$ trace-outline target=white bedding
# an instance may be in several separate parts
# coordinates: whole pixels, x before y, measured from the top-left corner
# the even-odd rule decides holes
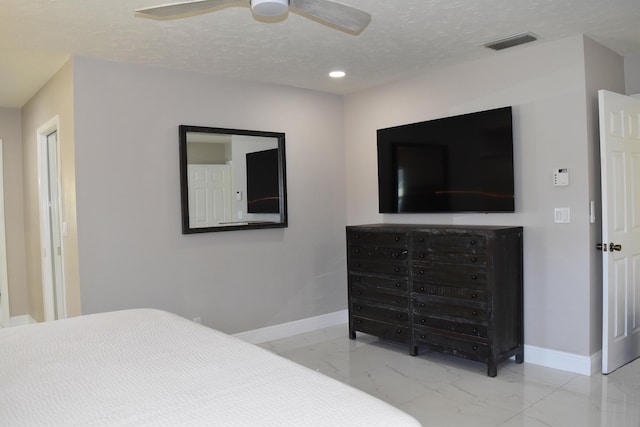
[[[90,315],[64,320],[0,330],[0,425],[15,426],[125,426],[189,426],[206,425],[229,426],[420,426],[413,418],[388,404],[353,388],[238,339],[163,311],[140,309]]]

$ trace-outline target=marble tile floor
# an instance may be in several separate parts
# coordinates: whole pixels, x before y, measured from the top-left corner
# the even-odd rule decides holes
[[[640,427],[640,359],[606,376],[598,374],[589,377],[526,363],[518,364],[509,359],[498,366],[498,376],[494,378],[487,377],[485,364],[430,352],[421,353],[416,357],[408,356],[408,348],[383,341],[375,337],[359,333],[355,341],[349,340],[346,324],[261,344],[265,348],[291,360],[353,386],[392,404],[415,417],[425,426],[443,426],[562,427],[602,426],[613,427]]]

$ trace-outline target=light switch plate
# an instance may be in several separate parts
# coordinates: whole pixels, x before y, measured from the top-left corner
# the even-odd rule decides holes
[[[557,223],[570,223],[570,208],[555,208],[554,211],[554,222]]]

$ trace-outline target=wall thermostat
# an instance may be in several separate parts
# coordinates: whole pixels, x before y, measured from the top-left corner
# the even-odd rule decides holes
[[[559,169],[554,169],[553,174],[553,185],[556,186],[568,186],[569,184],[569,172],[567,168],[561,168]]]

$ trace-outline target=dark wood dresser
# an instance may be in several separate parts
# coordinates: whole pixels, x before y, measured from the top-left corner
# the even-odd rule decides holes
[[[416,355],[420,349],[440,352],[486,363],[488,376],[497,376],[497,363],[515,355],[517,364],[524,361],[523,328],[523,227],[430,225],[384,224],[347,226],[347,258],[350,338],[355,339],[358,331],[407,345],[411,355]]]

